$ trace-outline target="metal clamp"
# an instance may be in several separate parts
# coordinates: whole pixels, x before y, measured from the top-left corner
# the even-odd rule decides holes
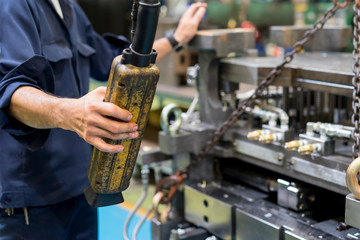
[[[356,199],[360,200],[360,186],[358,180],[358,175],[360,167],[360,157],[357,158],[353,160],[353,161],[349,166],[347,170],[346,177],[346,181],[348,188],[354,195]]]

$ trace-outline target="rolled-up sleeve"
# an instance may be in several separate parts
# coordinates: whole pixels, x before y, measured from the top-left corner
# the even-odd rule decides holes
[[[12,1],[0,0],[0,94],[0,129],[6,131],[23,144],[32,149],[40,147],[46,140],[49,130],[41,130],[32,128],[18,121],[7,113],[11,98],[14,92],[21,86],[31,86],[49,92],[54,92],[54,81],[51,67],[44,57],[41,56],[41,45],[37,27],[35,20],[29,7],[25,1]]]

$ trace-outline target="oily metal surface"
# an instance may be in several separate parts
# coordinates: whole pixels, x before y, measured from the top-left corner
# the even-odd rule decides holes
[[[352,96],[352,69],[353,61],[351,53],[330,53],[315,52],[311,53],[299,54],[292,62],[285,66],[283,71],[278,78],[274,80],[273,85],[294,86],[303,87],[312,90],[316,90],[348,96]],[[242,82],[255,85],[264,78],[267,72],[281,62],[282,58],[266,57],[248,57],[244,58],[221,59],[221,74],[222,78],[232,82]]]
[[[333,155],[325,156],[319,154],[305,155],[301,155],[296,151],[288,151],[284,150],[283,146],[274,144],[265,144],[254,141],[248,140],[246,136],[247,130],[230,130],[225,135],[226,140],[234,143],[234,146],[225,146],[221,147],[217,146],[214,150],[214,156],[222,158],[240,159],[253,165],[270,170],[313,185],[344,195],[349,193],[345,183],[345,175],[347,167],[351,159],[350,146],[343,147],[340,141],[336,145],[336,151]]]
[[[217,182],[205,185],[203,184],[191,184],[185,185],[185,216],[186,220],[200,227],[204,227],[212,233],[222,237],[224,239],[251,240],[257,240],[261,239],[274,240],[284,239],[282,236],[286,235],[294,238],[284,238],[287,239],[306,239],[310,240],[323,239],[331,240],[350,239],[346,236],[359,235],[358,230],[351,228],[341,231],[334,230],[340,223],[336,221],[328,221],[318,222],[307,217],[306,214],[300,214],[277,205],[269,201],[266,194],[257,191],[244,186],[231,184],[231,188],[224,182]],[[230,211],[232,212],[231,216],[223,218],[224,212],[228,213]],[[220,209],[216,207],[221,205]]]
[[[148,68],[141,68],[130,65],[124,65],[120,63],[121,55],[113,61],[112,69],[110,75],[106,94],[105,101],[113,103],[124,109],[129,110],[133,116],[131,121],[138,124],[139,138],[128,140],[121,140],[115,141],[107,139],[106,142],[113,144],[124,146],[124,151],[117,153],[106,153],[94,148],[93,154],[88,175],[91,187],[98,193],[114,193],[125,190],[128,187],[135,164],[140,145],[149,114],[159,77],[159,70],[154,64]]]
[[[311,42],[306,45],[305,48],[311,51],[340,51],[347,47],[352,37],[352,30],[351,26],[325,25],[322,31],[313,38]],[[291,47],[307,30],[311,29],[312,25],[308,25],[304,26],[270,26],[270,42],[274,43],[278,46],[287,47]]]
[[[241,28],[234,29],[224,29],[206,30],[198,31],[196,35],[193,40],[189,43],[189,47],[199,49],[215,50],[217,57],[224,57],[228,54],[232,52],[245,51],[251,49],[255,47],[255,31],[253,30]]]

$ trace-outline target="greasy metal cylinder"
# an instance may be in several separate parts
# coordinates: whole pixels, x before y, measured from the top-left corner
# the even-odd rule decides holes
[[[134,52],[140,54],[145,55],[152,54],[153,44],[155,37],[157,25],[157,20],[159,17],[159,10],[160,4],[159,0],[141,0],[139,4],[137,23],[136,27],[136,31],[131,48]],[[153,20],[156,19],[156,21]]]

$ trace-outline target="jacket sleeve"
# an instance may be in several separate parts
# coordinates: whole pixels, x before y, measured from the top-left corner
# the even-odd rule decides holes
[[[40,56],[41,52],[41,45],[38,33],[37,25],[30,9],[26,1],[22,1],[14,0],[15,1],[0,0],[0,95],[0,130],[6,131],[21,143],[30,149],[34,150],[42,146],[49,134],[49,130],[43,130],[32,128],[20,122],[9,115],[7,110],[10,104],[12,94],[21,86],[31,86],[50,93],[54,91],[54,82],[52,70],[50,65],[44,57]]]

